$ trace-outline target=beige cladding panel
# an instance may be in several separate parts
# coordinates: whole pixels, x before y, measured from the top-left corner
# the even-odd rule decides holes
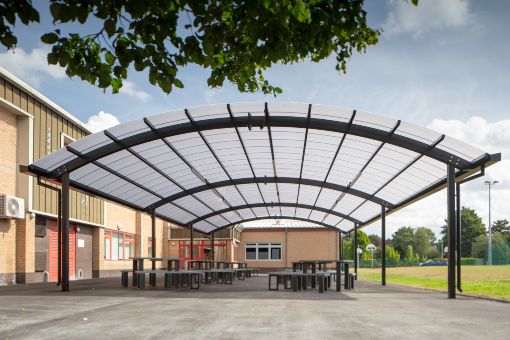
[[[63,132],[74,139],[80,139],[89,133],[51,108],[40,100],[34,97],[19,86],[15,85],[4,77],[0,75],[0,98],[3,99],[24,111],[34,116],[33,131],[33,161],[37,160],[61,147],[61,137]],[[84,194],[72,191],[70,204],[71,210],[71,218],[91,222],[97,224],[103,224],[103,201]],[[57,214],[56,192],[46,188],[41,187],[33,180],[33,208],[34,210],[55,215]],[[9,137],[2,128],[2,136],[6,138]],[[15,143],[16,138],[12,138],[10,143]],[[2,171],[3,164],[0,162],[0,171]],[[11,113],[12,119],[17,119]],[[17,183],[13,180],[14,185]],[[29,203],[25,206],[29,207]]]
[[[10,113],[4,111],[4,109],[0,108],[0,188],[0,193],[14,196],[16,193],[16,168],[17,158],[16,160],[17,152],[17,127],[16,116]]]

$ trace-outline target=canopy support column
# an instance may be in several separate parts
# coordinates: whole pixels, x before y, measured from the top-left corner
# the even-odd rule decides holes
[[[353,248],[354,264],[355,280],[357,280],[358,263],[358,259],[357,248],[358,247],[357,232],[358,225],[359,224],[355,223],[354,228]]]
[[[62,225],[61,229],[62,239],[61,251],[62,263],[62,292],[69,292],[69,231],[70,227],[69,222],[69,197],[70,199],[69,190],[69,173],[65,173],[61,176],[62,194],[62,219],[61,223]]]
[[[342,260],[343,260],[343,241],[342,234],[343,233],[339,232],[339,258],[337,259]]]
[[[459,292],[462,292],[461,281],[461,213],[460,190],[460,183],[456,183],[456,245],[457,275],[457,288]]]
[[[386,286],[386,210],[384,206],[381,206],[381,276],[382,274],[381,280],[382,286]]]
[[[62,194],[61,190],[57,190],[57,203],[58,207],[57,218],[57,235],[58,243],[57,245],[58,249],[57,253],[58,257],[58,267],[57,282],[57,286],[61,285],[62,279]]]
[[[155,258],[156,256],[156,219],[155,210],[154,208],[151,212],[151,221],[152,225],[151,232],[151,244],[152,250],[151,257]],[[156,261],[152,261],[152,269],[155,270],[156,265]]]
[[[212,259],[214,262],[215,258],[215,238],[214,234],[215,236],[214,230],[211,235],[212,237]]]
[[[193,234],[194,232],[193,224],[190,224],[190,258],[191,260],[195,259],[193,258],[194,236]]]
[[[448,237],[448,298],[453,300],[456,296],[455,273],[456,265],[455,253],[456,247],[456,223],[455,200],[455,168],[453,164],[448,164],[447,169],[447,215]]]

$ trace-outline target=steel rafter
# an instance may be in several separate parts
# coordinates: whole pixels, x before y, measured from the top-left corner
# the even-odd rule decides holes
[[[276,164],[274,149],[272,135],[271,130],[271,126],[270,115],[268,109],[268,105],[266,101],[264,111],[265,122],[267,126],[268,135],[269,143],[270,141],[270,146],[272,161],[274,177],[276,180],[275,184],[277,193],[278,203],[281,203],[279,189],[277,177]],[[282,214],[281,207],[280,209],[279,207],[280,213],[281,216]]]
[[[334,156],[333,156],[332,160],[325,177],[323,183],[327,183],[326,182],[333,167],[346,137],[346,136],[349,132],[355,118],[356,114],[356,110],[353,110],[353,112],[348,124],[347,128],[342,137],[340,141]],[[323,185],[321,185],[318,193],[314,203],[314,207],[316,205],[321,194],[323,189]],[[310,217],[311,216],[311,212],[309,216]]]
[[[163,137],[159,139],[164,142],[171,151],[180,158],[182,162],[186,164],[194,175],[207,185],[207,181],[189,162],[183,155],[181,155],[179,151],[175,149],[175,147],[164,138]],[[153,133],[157,134],[157,131],[150,121],[146,118],[144,118],[144,121],[147,126],[153,131]],[[214,209],[202,200],[197,197],[194,196],[194,198],[205,206],[212,211],[214,211]],[[152,206],[147,208],[151,209],[155,209],[157,208],[151,205]],[[227,222],[229,222],[230,223],[231,222],[227,220]]]
[[[134,150],[132,148],[126,147],[125,150],[126,150],[145,164],[172,183],[182,189],[180,190],[186,191],[186,189],[179,184],[164,172]],[[122,144],[122,142],[109,132],[105,129],[104,134],[113,141],[117,143]],[[173,205],[195,216],[198,216],[192,213],[187,209],[176,203],[172,202]],[[145,212],[150,212],[156,209],[151,205],[140,209]],[[201,203],[205,205],[204,202],[194,195],[190,193],[190,195]]]
[[[394,205],[378,197],[368,193],[355,189],[329,182],[324,183],[323,181],[302,178],[300,182],[298,178],[290,177],[280,177],[277,179],[273,177],[255,178],[248,177],[246,178],[233,179],[232,181],[235,185],[252,184],[261,182],[270,183],[276,183],[276,182],[288,184],[299,184],[311,186],[323,186],[324,188],[343,192],[347,191],[352,195],[368,200],[380,205],[384,205],[392,208]],[[200,192],[218,188],[231,186],[232,184],[230,180],[226,180],[224,181],[214,182],[188,189],[184,192],[177,193],[151,205],[151,207],[156,208],[165,204],[186,196]],[[265,201],[264,204],[268,205]]]
[[[257,203],[255,204],[250,204],[238,206],[233,207],[216,211],[202,216],[190,222],[194,224],[201,221],[206,220],[211,217],[219,215],[225,213],[238,210],[255,208],[264,207],[264,203]],[[297,208],[306,209],[311,209],[316,210],[321,212],[325,212],[329,211],[327,208],[315,207],[311,205],[303,204],[298,204],[297,203]],[[360,221],[341,213],[336,212],[332,212],[332,215],[347,219],[358,224]],[[273,204],[273,206],[286,207],[292,207],[296,206],[296,204],[291,202],[282,202],[284,203]],[[243,220],[242,216],[240,220]]]
[[[196,128],[197,132],[208,149],[227,176],[232,183],[232,178],[231,176],[222,162],[219,157],[209,143],[204,135],[201,130],[199,130],[193,118],[187,109],[185,109],[185,113],[189,120],[192,124]],[[225,197],[218,192],[214,191],[215,194],[220,196],[220,197],[227,206],[232,206]],[[237,186],[233,184],[235,188],[245,203],[248,204],[247,200]]]
[[[355,184],[372,161],[377,155],[384,146],[386,143],[386,141],[383,141],[373,153],[363,166],[358,173],[349,184],[348,187],[350,188],[355,185]],[[401,124],[401,120],[398,120],[397,122],[388,135],[387,140],[391,139],[395,132]],[[332,206],[330,210],[333,210],[343,198],[346,195],[344,194],[340,196],[339,197]],[[343,221],[338,221],[337,225],[342,222]],[[324,218],[324,220],[327,216],[327,214]]]
[[[266,204],[264,197],[260,187],[259,181],[257,181],[257,177],[256,175],[245,145],[241,135],[238,127],[235,123],[235,118],[231,110],[230,104],[227,104],[227,110],[229,114],[231,121],[232,122],[242,148],[248,163],[259,192],[259,193],[264,204]],[[251,116],[249,112],[248,113],[249,121],[248,125],[250,131],[251,129]],[[266,205],[266,209],[268,213],[268,215],[270,214],[269,210]]]
[[[308,122],[306,126],[305,135],[303,145],[302,159],[301,162],[299,179],[298,190],[296,198],[296,205],[295,214],[296,216],[297,210],[297,206],[299,202],[300,190],[304,164],[308,136],[309,128],[308,128],[311,115],[312,104],[309,104],[307,116],[308,120]]]
[[[110,173],[115,176],[116,176],[129,183],[161,199],[163,199],[163,196],[148,188],[130,179],[126,176],[95,160],[92,164]],[[180,209],[198,218],[199,216],[193,212],[189,210],[174,202],[171,202],[171,204]],[[77,156],[82,157],[78,151],[74,149],[67,145],[67,149],[71,152],[76,153]],[[216,227],[216,225],[209,222],[211,224]],[[213,211],[215,209],[209,209]],[[227,222],[231,222],[227,220]]]
[[[426,152],[417,156],[387,181],[373,193],[373,196],[377,195],[382,190],[399,176],[407,170],[417,162],[423,157],[427,155]],[[443,135],[439,137],[436,141],[429,146],[429,150],[432,150],[439,144],[444,140],[445,136],[444,133]],[[349,214],[349,216],[362,206],[366,201],[367,200],[365,200],[353,209]]]
[[[33,164],[29,165],[29,170],[35,174],[44,176],[49,179],[57,179],[64,173],[71,172],[91,162],[123,149],[124,148],[114,143],[103,145],[84,154],[85,158],[74,158],[60,165],[52,170],[47,170]],[[350,124],[345,122],[319,118],[310,118],[309,123],[309,129],[344,133],[348,131],[352,135],[368,138],[373,140],[386,141],[388,132],[369,126]],[[195,132],[195,128],[189,123],[180,123],[173,125],[168,125],[148,131],[144,130],[121,139],[124,144],[129,147],[159,139]],[[467,170],[479,167],[497,157],[497,155],[486,154],[475,161],[470,161],[436,147],[426,155],[445,164],[453,163],[459,170]],[[266,117],[252,116],[251,118],[238,116],[234,122],[230,118],[218,118],[202,120],[196,122],[199,129],[203,131],[216,129],[231,128],[235,126],[247,126],[249,122],[254,125],[264,125]],[[401,147],[420,154],[428,149],[429,145],[421,141],[403,135],[395,134],[387,143]],[[306,126],[308,121],[306,117],[271,116],[271,127],[293,127],[302,128]]]
[[[302,221],[307,222],[311,222],[318,225],[337,231],[339,231],[344,234],[346,234],[346,232],[342,230],[336,228],[332,226],[322,222],[310,219],[297,217],[293,216],[289,216],[283,215],[285,216],[279,216],[279,218],[284,219]],[[224,229],[244,223],[261,220],[270,219],[274,219],[274,217],[270,216],[267,216],[263,217],[258,217],[249,219],[245,219],[245,220],[225,225],[219,228],[209,232],[206,234],[210,234],[221,230]]]

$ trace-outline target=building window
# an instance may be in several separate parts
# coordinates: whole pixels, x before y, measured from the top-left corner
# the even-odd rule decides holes
[[[135,238],[133,234],[117,231],[109,230],[105,230],[104,237],[104,260],[126,260],[134,256],[135,244]]]
[[[148,257],[152,257],[152,237],[148,237]]]
[[[256,252],[257,251],[256,244],[247,244],[246,247],[246,257],[245,255],[246,260],[255,260],[257,259]]]
[[[248,260],[281,260],[281,243],[257,243],[253,244],[247,244],[245,250],[246,248],[245,259]]]

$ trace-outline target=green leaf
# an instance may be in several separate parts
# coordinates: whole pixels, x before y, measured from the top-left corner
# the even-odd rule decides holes
[[[41,36],[41,40],[43,43],[50,44],[55,44],[59,39],[58,35],[55,33],[47,33]]]
[[[184,86],[182,82],[178,79],[174,79],[174,85],[179,88],[184,88]]]
[[[48,53],[47,58],[48,64],[52,65],[56,65],[58,63],[59,59],[58,55],[52,52],[50,53]]]
[[[115,34],[116,28],[116,20],[113,18],[108,18],[104,23],[104,28],[107,33],[109,37],[111,37]]]
[[[108,65],[110,65],[110,66],[114,64],[115,60],[115,56],[109,51],[108,50],[105,54],[105,59]]]

